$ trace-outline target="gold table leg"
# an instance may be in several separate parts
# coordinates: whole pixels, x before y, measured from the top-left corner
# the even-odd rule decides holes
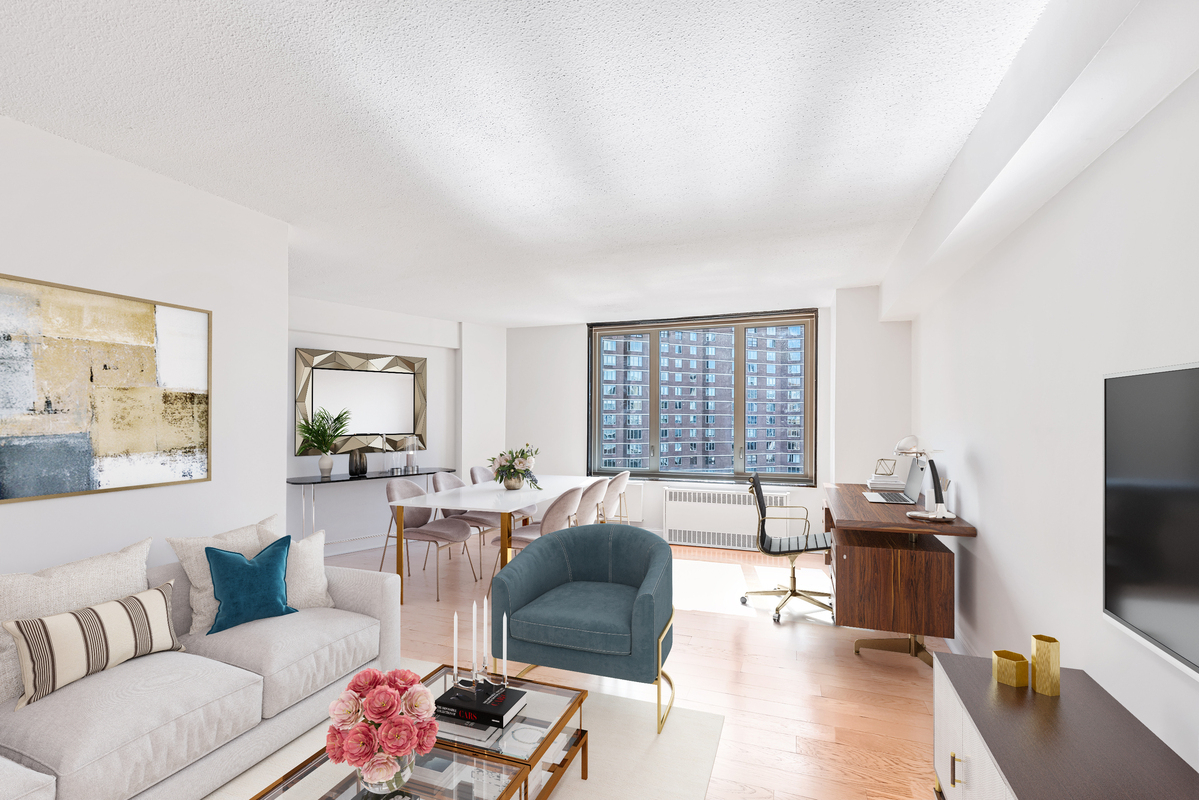
[[[862,648],[906,653],[923,661],[930,666],[934,665],[931,653],[925,648],[922,635],[910,634],[905,638],[867,639],[857,639],[854,644],[854,653],[859,655]]]
[[[396,535],[397,546],[396,555],[396,574],[401,578],[401,588],[400,603],[403,604],[405,583],[404,578],[404,520],[403,507],[395,505],[394,510],[397,534]]]
[[[511,548],[512,520],[512,514],[509,512],[501,512],[501,521],[500,567],[501,569],[509,563],[512,557]]]

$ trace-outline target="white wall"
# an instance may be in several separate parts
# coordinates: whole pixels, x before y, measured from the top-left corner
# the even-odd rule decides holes
[[[878,458],[889,456],[896,441],[911,433],[911,322],[879,322],[879,286],[837,290],[835,312],[833,403],[833,426],[832,481],[842,483],[866,483]]]
[[[519,447],[527,442],[540,449],[536,471],[547,474],[586,475],[587,429],[587,325],[567,325],[507,329],[507,383],[505,447]]]
[[[163,537],[211,535],[284,511],[285,453],[278,445],[286,426],[277,402],[287,369],[279,354],[285,349],[287,310],[287,227],[283,223],[137,167],[0,116],[0,270],[13,275],[212,310],[212,481],[0,505],[0,573],[33,570],[117,549],[147,536],[155,539],[149,559],[152,565],[175,560]]]
[[[457,323],[297,297],[292,299],[287,347],[276,356],[287,363],[287,382],[277,401],[286,411],[282,441],[272,446],[286,454],[288,476],[319,475],[318,456],[294,457],[294,349],[315,348],[427,358],[427,449],[416,454],[418,465],[459,468],[459,331]],[[316,528],[326,530],[326,555],[380,547],[390,521],[384,493],[385,480],[315,486],[313,490],[316,503]],[[302,530],[302,487],[287,486],[288,533],[299,539]],[[384,470],[386,454],[367,454],[370,470]],[[334,455],[334,473],[348,473],[348,455]],[[425,487],[427,478],[418,476],[412,480]]]
[[[1061,639],[1063,666],[1083,668],[1194,766],[1199,766],[1199,683],[1107,622],[1102,616],[1103,376],[1113,372],[1199,361],[1199,147],[1199,76],[1193,76],[956,285],[914,323],[914,431],[947,451],[937,461],[955,482],[954,509],[980,528],[977,540],[956,540],[958,584],[958,646],[981,655],[999,647],[1027,652],[1030,634],[1045,633]]]
[[[459,394],[458,417],[461,423],[458,460],[464,481],[470,484],[469,469],[473,466],[485,466],[489,459],[505,449],[506,411],[507,338],[506,329],[461,322],[461,346],[459,356]]]

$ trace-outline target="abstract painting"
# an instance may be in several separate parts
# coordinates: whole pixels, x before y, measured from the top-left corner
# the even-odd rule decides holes
[[[210,312],[0,275],[0,502],[209,480]]]

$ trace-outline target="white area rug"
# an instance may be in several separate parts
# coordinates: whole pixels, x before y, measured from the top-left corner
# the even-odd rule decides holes
[[[632,796],[671,800],[704,800],[725,718],[719,715],[674,707],[661,735],[656,734],[655,703],[591,691],[583,707],[583,723],[589,733],[589,776],[585,782],[580,777],[581,756],[577,757],[553,792],[554,800],[583,800]],[[248,800],[324,746],[326,724],[321,725],[306,733],[208,796],[205,800]],[[403,666],[423,675],[435,669],[437,664],[403,658]]]

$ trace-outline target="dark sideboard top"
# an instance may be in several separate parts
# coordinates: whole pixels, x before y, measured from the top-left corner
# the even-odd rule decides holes
[[[1034,693],[1030,687],[1018,688],[996,683],[992,678],[991,659],[940,653],[936,657],[1018,800],[1134,800],[1199,798],[1199,774],[1082,670],[1061,669],[1061,695],[1055,698]]]

